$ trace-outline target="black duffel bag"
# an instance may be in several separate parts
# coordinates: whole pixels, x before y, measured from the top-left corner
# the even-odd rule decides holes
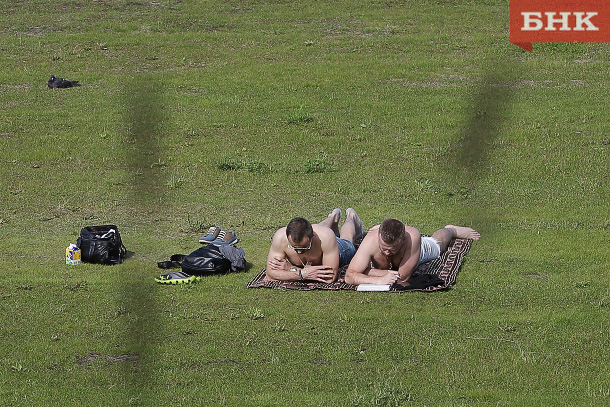
[[[113,265],[122,263],[125,257],[126,249],[122,242],[118,228],[114,225],[103,225],[101,226],[91,226],[82,228],[80,236],[77,241],[77,246],[80,248],[82,261],[84,262],[108,265]]]

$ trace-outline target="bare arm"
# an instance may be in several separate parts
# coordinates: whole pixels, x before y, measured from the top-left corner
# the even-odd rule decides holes
[[[421,236],[418,229],[411,227],[406,227],[406,238],[410,238],[411,242],[409,252],[404,254],[399,266],[398,271],[400,277],[398,283],[404,283],[410,278],[419,263],[419,260],[421,248]]]
[[[396,271],[376,269],[369,266],[375,250],[377,250],[377,230],[369,232],[361,244],[347,269],[345,279],[346,283],[354,285],[365,284],[392,284],[398,279],[398,274]]]
[[[310,279],[309,274],[309,270],[317,272],[316,277],[318,277],[324,281],[330,283],[336,281],[338,275],[339,263],[339,250],[335,234],[329,229],[323,231],[317,232],[321,240],[322,252],[322,263],[321,267],[311,266],[307,268],[307,277],[304,278]]]
[[[274,234],[267,259],[267,265],[266,272],[268,280],[295,281],[300,280],[299,272],[289,271],[290,267],[290,264],[286,257],[284,249],[287,245],[287,241],[285,233],[285,228],[281,228]]]

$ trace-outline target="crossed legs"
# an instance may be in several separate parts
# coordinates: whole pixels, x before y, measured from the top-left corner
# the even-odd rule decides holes
[[[363,236],[363,224],[359,217],[353,208],[348,208],[346,211],[346,219],[340,230],[338,226],[342,213],[340,209],[336,208],[322,221],[318,224],[328,227],[334,231],[335,235],[343,239],[349,240],[353,243],[358,239]]]

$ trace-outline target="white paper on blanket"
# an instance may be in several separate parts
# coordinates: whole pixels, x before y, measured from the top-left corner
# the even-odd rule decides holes
[[[391,286],[392,285],[384,284],[360,284],[359,286],[358,284],[356,291],[389,291]]]

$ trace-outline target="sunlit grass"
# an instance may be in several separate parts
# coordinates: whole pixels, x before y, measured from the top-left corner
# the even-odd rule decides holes
[[[453,2],[347,1],[333,2],[84,2],[69,5],[33,1],[7,4],[1,25],[3,58],[0,62],[0,303],[0,398],[8,405],[386,405],[605,405],[609,396],[606,350],[610,339],[606,328],[609,303],[606,246],[610,224],[607,171],[610,148],[607,126],[608,52],[607,44],[536,44],[531,55],[508,43],[506,2]],[[450,222],[471,225],[483,234],[466,258],[455,287],[447,292],[398,294],[248,290],[244,287],[264,266],[271,235],[295,215],[321,221],[334,207],[355,207],[367,229],[391,215],[429,233]],[[167,287],[155,284],[156,262],[197,249],[198,239],[212,224],[236,230],[250,266],[246,272],[208,277],[197,285]],[[85,225],[117,223],[130,256],[121,266],[65,266],[62,253]],[[79,88],[52,91],[45,86],[50,74],[82,81]]]

